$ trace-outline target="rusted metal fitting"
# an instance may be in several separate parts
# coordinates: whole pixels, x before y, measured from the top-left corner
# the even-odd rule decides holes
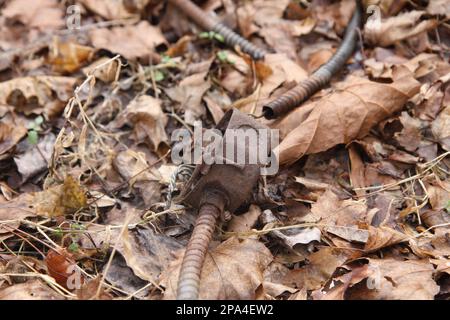
[[[178,8],[204,30],[209,31],[213,31],[223,36],[225,43],[234,48],[238,46],[242,52],[249,54],[255,60],[261,59],[266,55],[266,51],[256,46],[220,22],[213,16],[207,13],[195,4],[189,0],[170,0],[168,1]]]
[[[257,162],[253,163],[249,161],[251,154],[258,154],[260,145],[255,145],[246,140],[246,135],[250,132],[257,137],[256,141],[270,141],[267,136],[265,140],[259,140],[258,134],[269,134],[268,128],[259,123],[254,119],[233,108],[226,113],[216,128],[222,135],[222,139],[216,147],[208,150],[214,161],[210,164],[201,164],[197,166],[191,178],[187,183],[182,194],[178,200],[183,202],[193,207],[199,208],[199,213],[181,265],[177,291],[177,300],[196,300],[199,296],[200,280],[201,272],[209,243],[212,238],[216,221],[225,209],[233,213],[242,204],[248,200],[259,177],[262,164]],[[265,150],[270,151],[270,145],[267,145]],[[246,157],[238,159],[239,154]],[[238,142],[234,139],[243,139]]]
[[[261,163],[247,163],[251,155],[257,155],[259,146],[248,143],[239,136],[239,130],[248,134],[247,130],[253,131],[257,136],[260,134],[269,134],[269,129],[255,120],[255,119],[235,109],[227,112],[216,127],[223,135],[221,156],[215,156],[215,163],[209,165],[205,164],[198,165],[191,178],[187,183],[180,200],[185,203],[193,207],[199,208],[204,201],[208,194],[217,193],[222,194],[226,202],[224,208],[232,213],[241,205],[247,201],[251,194],[253,189],[257,182],[260,174]],[[245,164],[240,163],[237,155],[245,155]],[[270,144],[264,149],[270,151]],[[229,134],[231,128],[234,134]],[[268,137],[266,141],[271,142]],[[216,163],[223,162],[224,164]]]

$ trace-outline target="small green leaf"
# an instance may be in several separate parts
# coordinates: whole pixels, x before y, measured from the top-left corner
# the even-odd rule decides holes
[[[53,233],[54,236],[60,238],[63,236],[63,232],[61,228],[58,227]]]
[[[44,118],[41,116],[39,116],[35,118],[34,123],[38,126],[39,126],[44,122]]]
[[[210,38],[210,33],[208,32],[202,32],[199,34],[199,38],[203,39],[207,39]]]
[[[446,210],[449,214],[450,212],[450,201],[449,199],[447,203]]]
[[[74,242],[70,244],[68,248],[69,251],[73,252],[77,252],[79,249],[79,247],[77,243]]]
[[[161,61],[161,62],[165,64],[171,62],[172,62],[172,58],[171,57],[167,55],[163,55]]]
[[[223,62],[228,62],[228,56],[226,51],[219,51],[218,53],[217,51],[217,56],[220,61]]]
[[[224,43],[225,39],[224,38],[221,34],[215,33],[214,34],[214,38],[218,41],[222,43]]]
[[[164,80],[165,76],[164,73],[159,70],[155,70],[154,73],[154,78],[156,82],[158,82]]]
[[[31,130],[29,130],[28,133],[27,139],[30,144],[33,145],[37,145],[38,141],[38,132],[33,129]]]

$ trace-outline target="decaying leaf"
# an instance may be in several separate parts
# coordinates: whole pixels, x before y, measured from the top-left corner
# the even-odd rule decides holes
[[[65,178],[65,179],[63,184],[51,187],[46,190],[34,194],[33,200],[33,207],[37,215],[49,216],[50,217],[73,213],[87,205],[87,200],[84,188],[70,175]]]
[[[24,283],[13,285],[1,290],[0,291],[0,299],[3,300],[61,300],[65,298],[59,294],[43,283],[43,281],[39,279],[34,280],[30,280]]]
[[[165,131],[165,127],[167,123],[167,117],[161,107],[161,101],[149,95],[143,95],[133,100],[118,117],[116,125],[120,127],[126,124],[134,125],[134,136],[136,141],[141,141],[147,138],[151,143],[153,150],[156,151],[159,149],[161,143],[168,145],[168,138]]]
[[[55,76],[38,76],[34,77],[29,77],[17,78],[0,83],[0,104],[14,106],[17,112],[23,112],[27,115],[33,113],[37,114],[44,113],[48,117],[52,117],[60,113],[64,107],[66,101],[73,95],[73,87],[76,82],[76,78]]]
[[[113,166],[117,171],[129,184],[129,185],[137,190],[143,198],[146,204],[149,205],[159,200],[161,187],[159,183],[161,178],[159,172],[155,169],[148,166],[145,156],[142,152],[136,152],[130,149],[117,154],[113,161]]]
[[[425,13],[425,11],[409,11],[394,17],[390,17],[386,19],[382,19],[380,24],[374,23],[366,24],[364,30],[366,38],[369,42],[383,46],[388,46],[400,41],[419,34],[422,32],[430,30],[437,26],[437,21],[432,19],[419,22],[418,21]]]
[[[57,39],[53,43],[49,50],[49,54],[48,59],[49,63],[52,64],[55,70],[61,72],[73,72],[79,70],[83,63],[89,60],[93,53],[93,48],[85,46],[72,42],[62,42]]]
[[[249,239],[238,240],[235,236],[222,243],[212,250],[206,255],[206,259],[201,273],[200,292],[200,299],[254,299],[256,295],[256,291],[263,281],[263,272],[272,260],[272,256],[270,252],[263,244],[256,240]],[[181,259],[178,259],[169,269],[165,271],[161,277],[161,283],[166,289],[164,296],[165,299],[174,299],[176,292],[180,266],[181,266]]]
[[[27,130],[23,123],[18,119],[10,114],[8,114],[0,120],[0,155],[2,158],[9,151],[24,137],[27,132]]]
[[[348,143],[356,138],[365,136],[373,126],[386,117],[402,108],[406,101],[418,92],[419,84],[412,76],[410,72],[402,68],[398,68],[395,81],[391,84],[383,84],[360,79],[353,79],[339,90],[317,101],[313,110],[299,126],[286,136],[276,150],[279,154],[280,164],[291,164],[306,154],[324,151],[340,143]]]
[[[90,10],[94,12],[104,18],[109,20],[124,19],[130,18],[132,17],[136,17],[136,15],[128,11],[126,5],[125,6],[126,1],[113,1],[91,0],[80,0],[80,3]]]
[[[156,47],[166,42],[159,28],[152,26],[146,21],[142,21],[135,25],[129,25],[121,27],[116,27],[109,29],[95,29],[90,32],[90,38],[95,48],[99,48],[107,49],[113,52],[120,54],[128,59],[132,59],[149,57]]]
[[[62,27],[64,24],[63,16],[64,12],[56,0],[37,0],[32,2],[25,0],[14,0],[9,2],[5,8],[2,8],[2,16],[20,21],[22,23],[32,28],[38,28],[45,31]]]
[[[258,218],[261,214],[261,210],[258,206],[252,205],[251,205],[248,212],[244,214],[236,216],[233,216],[232,220],[228,223],[228,228],[227,228],[229,232],[245,232],[251,230],[251,228],[255,225],[258,220]]]
[[[50,133],[41,139],[40,139],[37,145],[31,145],[26,152],[15,157],[14,160],[18,168],[19,173],[22,175],[22,180],[25,181],[46,169],[50,160],[56,138],[54,134]]]
[[[176,87],[166,89],[167,95],[173,100],[181,104],[181,107],[186,111],[184,116],[186,123],[192,125],[202,115],[205,113],[205,109],[201,102],[203,96],[210,87],[211,83],[207,76],[208,71],[197,73],[184,78]]]
[[[73,289],[70,277],[74,275],[76,271],[76,265],[71,254],[65,250],[56,251],[50,249],[45,258],[48,274],[55,279],[57,283],[66,288]],[[79,280],[81,285],[83,279],[81,274]]]
[[[369,259],[369,268],[371,273],[366,283],[362,283],[348,292],[349,299],[366,299],[389,300],[395,299],[408,300],[431,300],[439,291],[439,287],[433,279],[433,275],[434,269],[430,262],[425,260],[411,260],[403,261],[387,258],[383,259]]]

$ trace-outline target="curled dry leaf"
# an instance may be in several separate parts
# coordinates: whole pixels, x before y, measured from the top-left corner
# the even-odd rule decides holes
[[[33,197],[31,210],[35,210],[35,214],[51,217],[73,213],[87,205],[86,193],[83,187],[73,177],[69,175],[65,179],[63,184],[51,187],[44,191],[35,193]]]
[[[129,18],[136,17],[136,15],[128,11],[124,0],[116,1],[91,0],[80,0],[80,3],[84,5],[89,10],[108,20],[112,20],[125,19]]]
[[[269,233],[274,237],[279,239],[286,245],[290,248],[293,249],[295,245],[300,244],[307,244],[313,241],[320,241],[321,233],[320,229],[314,227],[309,228],[292,228],[285,230],[273,230]],[[272,210],[266,209],[261,217],[262,222],[266,224],[264,229],[270,229],[278,225],[278,220],[275,216],[271,211]]]
[[[120,127],[126,124],[132,125],[134,130],[134,139],[139,142],[145,139],[150,141],[153,151],[158,151],[161,143],[168,145],[168,138],[165,131],[165,127],[167,123],[167,117],[161,107],[161,102],[160,100],[148,95],[142,95],[131,101],[125,109],[118,116],[116,126]]]
[[[133,271],[135,275],[144,280],[155,283],[163,270],[167,268],[172,260],[174,260],[173,252],[181,249],[182,245],[172,238],[162,234],[157,234],[150,228],[137,228],[132,231],[125,230],[119,245],[118,250],[124,258],[127,264]]]
[[[186,111],[184,117],[187,124],[193,125],[195,121],[205,114],[205,109],[201,102],[203,96],[206,92],[211,87],[211,83],[208,77],[209,66],[207,71],[194,74],[185,78],[175,87],[169,88],[165,90],[166,94],[173,100],[181,104],[182,108]]]
[[[0,299],[3,300],[61,300],[65,298],[60,295],[50,288],[39,279],[31,280],[24,283],[14,285],[6,288],[0,291]]]
[[[432,123],[432,132],[434,136],[438,141],[444,150],[450,151],[450,106],[446,106],[445,109],[440,112],[436,119]]]
[[[369,226],[368,231],[369,233],[367,241],[365,244],[364,249],[365,252],[373,252],[386,247],[408,240],[408,236],[400,232],[388,227],[383,226],[375,227]]]
[[[45,258],[45,262],[47,267],[48,274],[55,279],[57,283],[66,288],[73,289],[75,283],[71,283],[76,279],[71,279],[76,271],[76,264],[71,254],[64,249],[57,251],[50,249]],[[82,282],[84,278],[80,278],[80,285]]]
[[[71,73],[76,71],[87,61],[91,58],[94,52],[93,48],[85,46],[72,42],[60,42],[57,38],[52,44],[49,49],[48,62],[54,67],[55,71],[60,72],[66,72]]]
[[[52,76],[38,76],[32,77],[15,78],[11,80],[0,83],[0,104],[14,106],[16,111],[23,112],[27,115],[33,113],[38,114],[43,113],[50,118],[60,113],[64,107],[66,102],[72,95],[74,86],[77,78]]]
[[[308,73],[297,64],[288,58],[287,58],[285,54],[267,54],[264,59],[264,64],[262,64],[260,70],[267,69],[261,73],[265,74],[261,81],[261,86],[256,88],[256,90],[250,95],[233,103],[234,106],[239,109],[246,112],[250,112],[254,110],[256,114],[262,113],[261,112],[262,105],[268,101],[269,96],[271,100],[280,94],[273,94],[276,89],[284,85],[291,85],[307,78]]]
[[[312,205],[311,210],[311,215],[313,219],[320,222],[321,228],[328,232],[339,236],[349,241],[366,242],[368,238],[368,231],[364,229],[359,228],[360,223],[367,224],[367,206],[361,202],[350,200],[340,200],[336,194],[329,190],[328,190],[320,196],[317,202]]]
[[[199,299],[218,299],[222,300],[229,299],[255,299],[257,289],[264,282],[263,273],[272,260],[272,256],[270,252],[261,242],[252,239],[238,240],[235,236],[222,243],[210,251],[206,258],[201,275]],[[176,295],[177,285],[181,263],[182,255],[161,275],[161,283],[166,289],[164,295],[164,299],[174,299]]]
[[[0,202],[0,234],[9,233],[20,226],[20,220],[24,219],[31,216],[36,215],[32,207],[33,196],[28,193],[23,193],[17,197],[5,202]]]
[[[132,59],[150,57],[156,47],[167,42],[166,41],[159,28],[151,25],[146,21],[142,21],[135,25],[129,25],[121,27],[116,27],[109,29],[104,28],[92,30],[89,34],[94,47],[99,49],[103,48],[122,55],[127,59]]]
[[[258,219],[261,214],[261,210],[258,206],[254,205],[251,205],[248,212],[244,214],[236,216],[234,216],[228,224],[227,229],[230,232],[243,232],[250,231],[253,226],[255,225],[258,220]]]
[[[383,259],[369,259],[369,266],[370,274],[366,283],[362,282],[347,292],[349,299],[380,300],[394,300],[398,299],[405,300],[432,300],[439,291],[439,287],[433,279],[434,268],[428,260],[409,260],[403,261],[387,258]]]
[[[31,28],[38,28],[43,31],[47,31],[50,29],[56,29],[64,26],[64,12],[57,0],[38,0],[34,1],[20,0],[14,0],[9,2],[2,10],[2,16],[11,19],[18,21]]]
[[[131,187],[136,189],[144,200],[144,201],[147,206],[159,201],[161,187],[159,183],[161,177],[157,169],[149,167],[145,158],[145,154],[141,152],[136,152],[128,148],[126,151],[119,152],[113,160],[113,165],[115,169],[125,181],[127,181]]]
[[[27,130],[23,123],[16,117],[11,114],[7,114],[7,115],[3,117],[0,121],[0,160],[9,155],[5,154],[12,149],[25,135],[27,132]]]
[[[344,84],[341,89],[317,101],[312,111],[300,125],[287,135],[275,151],[279,156],[280,164],[290,164],[298,160],[304,155],[324,151],[338,144],[348,143],[357,138],[361,138],[368,134],[372,127],[391,114],[401,109],[408,99],[418,92],[420,85],[413,77],[410,71],[402,67],[395,70],[395,81],[390,84],[377,83],[363,79],[352,79]]]
[[[22,177],[23,182],[43,171],[47,168],[53,151],[53,146],[55,142],[56,138],[53,133],[49,133],[39,141],[37,145],[30,145],[28,150],[25,153],[17,155],[14,159],[17,166],[18,170]]]
[[[98,79],[106,83],[111,82],[115,80],[120,66],[120,62],[116,60],[111,61],[111,59],[104,57],[97,60],[91,64],[86,67],[82,69],[83,73],[87,76],[92,74]],[[109,64],[105,62],[110,61]]]
[[[343,265],[352,255],[352,251],[328,247],[324,247],[308,256],[308,264],[301,268],[292,270],[285,278],[284,282],[291,285],[294,285],[299,288],[303,287],[307,290],[315,290],[323,286],[333,274],[337,268]]]
[[[419,22],[419,19],[427,12],[423,11],[409,11],[396,16],[381,20],[381,24],[375,23],[366,23],[364,29],[365,37],[370,43],[379,45],[385,47],[393,44],[397,42],[417,35],[425,31],[427,31],[437,27],[437,21],[432,19]]]

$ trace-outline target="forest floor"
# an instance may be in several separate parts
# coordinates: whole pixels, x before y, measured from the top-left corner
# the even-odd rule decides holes
[[[162,0],[104,1],[0,0],[0,299],[175,299],[180,264],[198,210],[172,200],[179,194],[192,171],[192,166],[181,167],[172,161],[173,131],[182,128],[192,131],[197,120],[204,129],[213,128],[227,111],[234,108],[257,117],[262,114],[262,106],[304,79],[332,56],[339,44],[356,5],[353,0],[256,0],[252,1],[210,0],[196,2],[207,12],[214,11],[218,19],[256,45],[271,53],[256,62],[238,49],[226,46],[221,35],[201,30],[180,11]],[[216,228],[201,275],[200,299],[448,299],[450,295],[450,21],[450,6],[447,0],[425,1],[363,0],[366,24],[361,28],[355,53],[330,84],[292,112],[278,120],[257,120],[280,132],[279,169],[276,174],[261,178],[250,200]]]

